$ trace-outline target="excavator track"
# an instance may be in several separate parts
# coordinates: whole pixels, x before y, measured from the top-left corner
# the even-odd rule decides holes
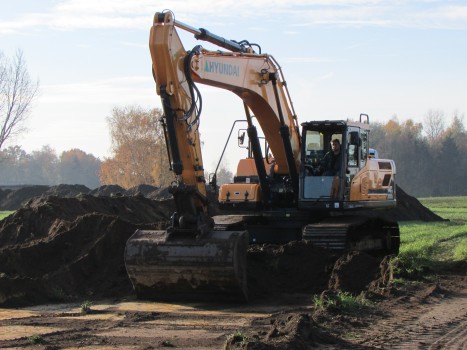
[[[200,238],[192,235],[171,235],[166,231],[137,230],[127,242],[125,249],[125,265],[136,294],[139,299],[175,301],[180,300],[215,300],[219,298],[223,300],[247,300],[246,271],[246,254],[248,243],[248,234],[244,231],[212,231]]]
[[[303,239],[310,241],[317,246],[336,251],[353,250],[375,252],[381,252],[385,254],[397,254],[399,249],[400,241],[399,228],[397,222],[390,221],[379,218],[360,216],[336,216],[326,218],[319,222],[306,225],[303,230],[302,235]]]

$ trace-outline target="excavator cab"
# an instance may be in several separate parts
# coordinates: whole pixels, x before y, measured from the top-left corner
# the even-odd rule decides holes
[[[335,128],[321,127],[308,129],[306,132],[305,143],[302,144],[307,147],[304,151],[303,174],[303,198],[308,199],[331,199],[338,200],[342,198],[342,183],[340,180],[343,175],[344,163],[343,146],[343,131],[337,124]]]
[[[369,145],[369,126],[367,115],[362,115],[359,122],[337,121],[310,121],[302,124],[302,166],[301,173],[299,206],[304,209],[316,209],[339,210],[375,207],[392,207],[396,206],[395,193],[395,178],[396,170],[394,161],[385,159],[378,159],[371,156]],[[336,140],[340,145],[340,155],[332,157],[331,145]],[[362,122],[362,116],[366,116],[366,122]]]

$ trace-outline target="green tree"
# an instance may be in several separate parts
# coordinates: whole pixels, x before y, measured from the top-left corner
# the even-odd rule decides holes
[[[60,182],[66,184],[81,184],[91,188],[95,188],[100,186],[99,175],[98,177],[101,164],[100,160],[91,154],[88,154],[79,149],[74,149],[62,152],[60,156],[59,170],[60,176]]]
[[[20,146],[11,146],[0,152],[0,159],[2,159],[2,165],[0,168],[0,177],[3,184],[9,184],[22,185],[26,184],[43,185],[53,185],[57,183],[58,179],[57,166],[58,160],[54,150],[48,146],[44,146],[41,150],[32,152],[31,154],[27,154]]]
[[[429,159],[430,153],[427,144],[422,135],[422,125],[410,119],[400,123],[395,116],[385,124],[373,123],[370,135],[370,146],[377,149],[381,158],[394,159],[397,168],[396,181],[404,190],[413,195],[417,195],[430,192],[431,188],[428,182],[427,174],[431,173],[430,165],[433,161]]]
[[[0,167],[0,178],[2,184],[17,185],[56,185],[61,183],[70,184],[82,184],[91,188],[100,186],[98,175],[100,167],[100,160],[92,155],[77,149],[66,151],[58,158],[54,149],[47,145],[38,150],[28,154],[19,146],[11,146],[0,151],[0,159],[2,163]]]
[[[45,145],[38,151],[33,151],[30,156],[28,164],[25,170],[22,170],[27,174],[28,180],[26,183],[30,184],[41,185],[56,185],[59,181],[58,162],[59,162],[58,158],[54,149],[52,149],[49,145]]]
[[[467,151],[467,134],[463,123],[464,115],[458,113],[456,110],[453,114],[452,123],[445,129],[443,137],[452,137],[455,141],[458,147],[462,151]]]
[[[456,143],[452,135],[448,135],[442,140],[440,150],[436,158],[436,165],[434,173],[436,180],[437,178],[434,195],[448,196],[465,194],[467,193],[465,183],[466,174],[464,166],[463,158]]]
[[[30,157],[20,146],[10,146],[0,151],[0,177],[2,184],[17,185],[26,183],[24,171],[21,170],[21,165],[28,164]]]

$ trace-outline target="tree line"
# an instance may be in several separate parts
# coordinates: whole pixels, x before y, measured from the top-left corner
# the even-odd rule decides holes
[[[55,151],[49,146],[44,146],[41,150],[28,153],[19,146],[11,146],[0,151],[0,185],[6,185],[10,186],[21,185],[49,185],[49,186],[61,184],[82,184],[92,189],[99,187],[101,184],[98,176],[102,162],[92,154],[88,154],[81,150],[75,149],[63,152],[58,156]]]
[[[111,138],[111,156],[102,160],[79,149],[74,149],[63,152],[59,155],[49,146],[43,146],[41,150],[28,153],[19,146],[11,146],[0,151],[0,185],[46,185],[69,184],[82,184],[90,188],[113,184],[126,188],[130,188],[142,184],[152,185],[158,187],[165,187],[175,180],[173,173],[170,169],[163,129],[161,123],[162,113],[161,109],[153,109],[145,110],[139,106],[115,107],[107,121]],[[233,176],[229,170],[221,166],[218,171],[218,184],[229,182]],[[206,182],[210,177],[206,174]]]
[[[175,178],[170,168],[165,143],[164,133],[161,123],[162,111],[158,109],[145,110],[138,106],[127,106],[113,109],[111,116],[107,118],[111,139],[111,156],[102,160],[79,149],[74,149],[57,154],[50,146],[45,146],[40,150],[28,154],[19,146],[13,146],[0,150],[0,185],[14,185],[35,184],[39,185],[80,184],[93,188],[108,184],[115,184],[128,188],[141,184],[148,184],[159,187],[168,186]],[[430,110],[427,114],[423,123],[417,123],[410,119],[400,122],[396,116],[385,123],[371,123],[371,147],[377,149],[380,157],[394,159],[397,169],[396,182],[408,193],[417,197],[467,195],[467,187],[465,183],[467,171],[467,134],[463,122],[463,117],[455,113],[449,125],[444,125],[445,118],[443,112]],[[230,182],[234,174],[221,165],[217,173],[218,184]],[[206,182],[210,177],[206,173]]]
[[[416,197],[467,195],[466,181],[467,177],[467,134],[463,122],[463,116],[454,111],[451,122],[446,126],[444,112],[437,110],[429,110],[426,114],[423,123],[417,123],[410,119],[400,122],[396,116],[385,123],[373,123],[370,132],[370,145],[378,151],[380,158],[386,158],[395,160],[397,170],[396,179],[397,183],[409,194]]]
[[[77,148],[57,154],[50,146],[45,146],[40,150],[28,154],[17,145],[0,150],[0,185],[12,185],[35,184],[39,185],[80,184],[93,188],[108,184],[115,184],[128,188],[141,184],[147,184],[159,187],[168,186],[175,178],[170,168],[165,143],[164,131],[161,124],[162,112],[159,108],[146,110],[138,106],[115,107],[107,121],[111,137],[111,156],[102,160]],[[445,118],[443,112],[430,110],[427,114],[423,123],[417,123],[410,119],[401,122],[395,116],[385,123],[371,123],[370,145],[378,151],[380,157],[395,160],[397,170],[397,183],[408,193],[417,197],[467,195],[467,187],[465,183],[467,171],[467,134],[463,122],[463,117],[455,113],[449,126],[444,125]],[[234,175],[225,167],[221,166],[217,173],[218,184],[229,183]],[[206,173],[206,182],[210,177]]]
[[[111,115],[107,120],[111,137],[112,156],[103,160],[97,158],[78,149],[62,152],[59,156],[50,146],[45,146],[40,150],[28,154],[19,146],[3,147],[5,142],[26,131],[25,122],[30,116],[33,101],[37,98],[39,83],[30,78],[22,52],[19,50],[11,60],[0,51],[0,185],[14,185],[35,184],[39,185],[80,184],[93,188],[107,184],[115,184],[128,188],[141,184],[148,184],[156,186],[168,186],[175,178],[170,169],[165,142],[164,131],[161,124],[162,113],[160,109],[145,110],[138,106],[130,106],[113,109]],[[379,151],[379,156],[395,160],[397,169],[397,182],[405,191],[417,197],[436,196],[467,195],[467,187],[465,183],[467,171],[467,136],[463,121],[463,116],[455,112],[450,124],[446,126],[444,112],[437,110],[428,110],[423,123],[417,123],[410,119],[401,122],[395,117],[384,123],[373,123],[371,131],[371,146]],[[233,175],[225,166],[220,166],[217,175],[218,184],[230,182]]]

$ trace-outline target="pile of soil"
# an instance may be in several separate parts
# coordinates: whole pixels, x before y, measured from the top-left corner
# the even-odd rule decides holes
[[[0,189],[0,210],[5,211],[16,210],[32,198],[43,195],[46,191],[50,189],[50,186],[35,185],[37,186],[29,186],[14,190],[9,189],[3,190]]]
[[[368,215],[371,216],[378,215],[389,220],[396,221],[425,221],[429,222],[434,221],[443,221],[445,220],[421,204],[420,201],[406,193],[399,185],[396,190],[397,200],[397,205],[395,208],[378,211],[369,212]]]
[[[172,197],[168,193],[167,189],[161,189],[155,186],[149,185],[138,185],[127,190],[120,186],[116,185],[105,185],[92,190],[83,185],[68,185],[63,184],[55,186],[45,186],[41,185],[31,186],[27,186],[14,190],[10,189],[0,190],[0,210],[5,211],[13,211],[19,209],[31,199],[37,197],[57,196],[64,198],[70,198],[85,194],[96,196],[133,196],[142,195],[148,198],[157,199],[167,199]]]
[[[136,229],[159,229],[164,226],[169,218],[168,213],[173,213],[173,205],[171,201],[165,202],[151,200],[141,196],[129,197],[97,197],[89,195],[82,195],[72,198],[62,198],[54,196],[34,198],[13,214],[0,222],[0,305],[35,304],[50,301],[61,301],[78,296],[97,297],[116,297],[131,293],[132,287],[126,275],[123,259],[125,243]]]
[[[276,350],[288,349],[305,350],[325,344],[331,344],[336,345],[343,342],[338,338],[327,332],[314,321],[309,313],[289,313],[285,312],[276,314],[266,320],[270,325],[269,330],[264,334],[266,332],[260,332],[247,340],[240,336],[234,336],[227,340],[224,348],[228,350],[241,349]]]
[[[41,193],[31,199],[13,214],[0,222],[0,306],[35,304],[52,301],[63,301],[75,298],[121,297],[132,294],[132,287],[125,270],[123,258],[126,241],[138,229],[164,229],[175,207],[167,190],[148,186],[139,186],[126,191],[118,186],[105,186],[89,192],[84,186],[68,186],[62,185],[57,187],[35,186],[8,192],[1,204],[27,199],[27,194]],[[248,248],[248,282],[250,298],[255,299],[273,297],[285,293],[319,293],[324,290],[338,290],[356,293],[373,288],[384,288],[387,269],[380,260],[363,253],[350,253],[342,257],[336,256],[307,242],[292,242],[282,245],[253,245]],[[390,217],[410,217],[414,220],[436,220],[420,203],[400,190],[402,211]],[[151,199],[156,197],[170,199],[158,200]]]
[[[313,294],[318,293],[327,288],[329,278],[336,256],[329,251],[312,245],[310,241],[294,241],[283,245],[263,244],[265,245],[251,245],[248,250],[247,256],[248,266],[248,286],[250,298],[255,299],[261,299],[285,293],[306,293]]]
[[[57,196],[65,198],[74,197],[81,194],[87,194],[95,196],[131,196],[142,195],[148,198],[158,200],[167,200],[172,198],[167,187],[161,188],[149,185],[138,185],[127,190],[117,185],[105,185],[92,190],[83,185],[75,185],[41,186],[29,186],[14,190],[0,190],[0,210],[9,211],[17,210],[32,198],[40,196],[46,197],[50,195]],[[392,221],[442,221],[443,219],[425,207],[415,198],[406,193],[402,188],[397,187],[397,205],[395,208],[378,211],[368,211],[365,215],[372,216],[377,215]],[[214,195],[211,199],[216,199]]]

